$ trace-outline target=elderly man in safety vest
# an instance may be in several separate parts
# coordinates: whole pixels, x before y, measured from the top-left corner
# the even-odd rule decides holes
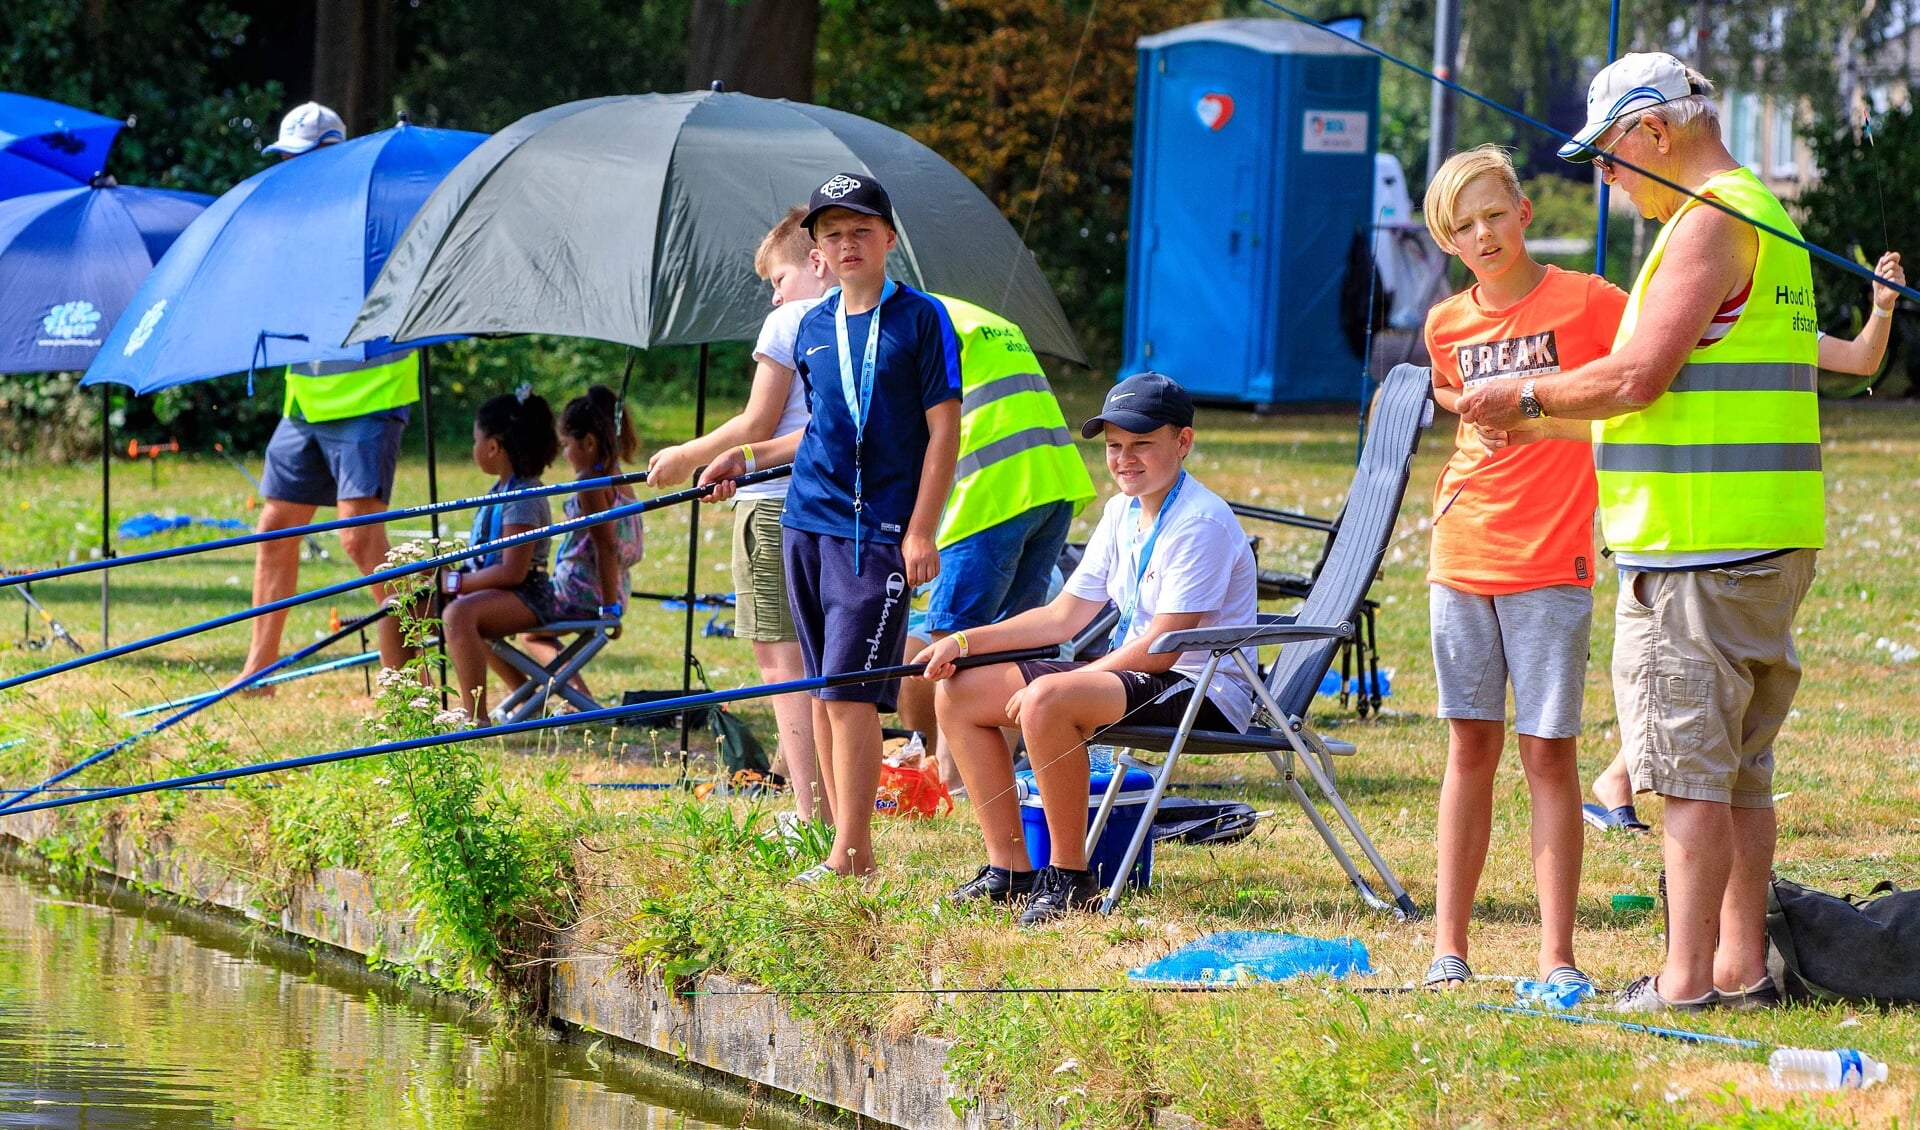
[[[1635,790],[1663,796],[1669,917],[1667,958],[1661,973],[1631,983],[1614,1006],[1622,1012],[1697,1011],[1714,1006],[1757,1007],[1780,1000],[1766,969],[1765,906],[1776,837],[1772,791],[1773,743],[1801,678],[1791,630],[1825,536],[1816,382],[1817,338],[1809,255],[1771,231],[1799,235],[1779,200],[1722,144],[1710,83],[1667,54],[1629,54],[1598,73],[1589,88],[1587,125],[1560,154],[1571,161],[1596,163],[1645,215],[1665,223],[1633,287],[1612,355],[1562,375],[1484,385],[1461,399],[1462,418],[1521,443],[1531,434],[1592,434],[1604,532],[1620,569],[1613,679],[1623,744]]]
[[[420,364],[417,352],[410,351],[365,362],[312,363],[288,367],[283,415],[267,447],[261,485],[262,513],[258,528],[262,533],[311,523],[319,506],[337,506],[341,517],[357,517],[387,509],[409,406],[419,400]],[[292,110],[284,117],[277,142],[264,148],[286,161],[345,140],[344,123],[333,110],[311,101]],[[292,595],[298,584],[300,538],[287,538],[258,544],[252,596],[255,607]],[[287,614],[283,611],[254,618],[242,679],[277,660]],[[364,575],[381,568],[389,547],[384,525],[375,524],[341,530],[342,548]],[[389,617],[379,634],[384,663],[397,668],[402,659],[399,636]],[[375,599],[385,598],[384,586],[375,586]]]

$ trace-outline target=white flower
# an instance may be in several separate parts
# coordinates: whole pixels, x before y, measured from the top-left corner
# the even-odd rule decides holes
[[[403,669],[383,667],[376,677],[376,681],[382,689],[390,689],[406,681],[409,677],[409,673]]]
[[[468,724],[469,716],[463,708],[457,707],[441,711],[434,716],[433,724],[440,727],[451,728],[463,728]]]

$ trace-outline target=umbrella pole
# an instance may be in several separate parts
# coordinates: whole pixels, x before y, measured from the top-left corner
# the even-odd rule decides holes
[[[111,384],[101,383],[102,428],[101,433],[101,489],[102,493],[101,544],[102,560],[110,560],[113,556],[110,521],[111,433],[110,409],[111,405]],[[101,647],[109,647],[110,590],[110,570],[103,570],[101,580]]]
[[[693,647],[699,537],[700,503],[694,500],[689,506],[689,533],[685,604],[683,667],[683,694],[690,693],[694,660]],[[696,438],[704,433],[705,402],[707,389],[709,347],[706,342],[699,346],[695,433]],[[683,777],[687,766],[690,734],[690,713],[682,710],[680,718],[680,752]]]
[[[438,503],[436,444],[431,402],[430,361],[430,346],[423,346],[419,351],[419,396],[425,440],[429,500],[433,505]],[[443,631],[435,643],[439,658],[439,675],[441,706],[444,711],[449,704],[448,671],[444,635]],[[440,526],[439,514],[436,510],[430,517],[430,532],[435,544],[435,552],[439,552]]]

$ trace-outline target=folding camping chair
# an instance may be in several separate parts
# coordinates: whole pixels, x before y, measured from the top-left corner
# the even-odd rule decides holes
[[[1379,602],[1364,597],[1350,635],[1339,642],[1340,698],[1343,707],[1352,701],[1360,717],[1365,717],[1382,706],[1383,693],[1379,669],[1376,624]],[[1258,595],[1261,600],[1305,600],[1327,559],[1345,513],[1330,519],[1243,503],[1229,503],[1236,516],[1321,532],[1326,536],[1320,557],[1308,574],[1269,569],[1258,570]]]
[[[1403,498],[1420,434],[1433,420],[1430,370],[1401,364],[1382,383],[1343,517],[1319,572],[1297,616],[1262,616],[1260,624],[1212,627],[1169,633],[1154,642],[1154,653],[1208,650],[1210,656],[1197,684],[1205,687],[1222,662],[1235,663],[1256,690],[1260,725],[1242,733],[1194,730],[1203,696],[1193,695],[1178,728],[1115,725],[1089,739],[1125,749],[1121,761],[1146,770],[1155,778],[1149,799],[1100,909],[1110,914],[1145,843],[1181,755],[1264,753],[1365,902],[1404,919],[1420,917],[1416,907],[1344,801],[1335,782],[1332,755],[1353,755],[1355,746],[1318,735],[1305,722],[1309,706],[1341,640],[1351,636],[1354,619],[1384,557]],[[1316,789],[1377,872],[1392,897],[1391,904],[1374,892],[1300,783],[1296,764],[1304,766]],[[1088,851],[1096,844],[1116,802],[1126,774],[1116,772],[1088,831]],[[1264,682],[1241,649],[1284,644]],[[1164,750],[1165,758],[1156,766],[1132,754]]]
[[[491,712],[495,721],[503,723],[516,722],[540,716],[551,697],[556,695],[580,710],[599,710],[600,703],[571,685],[571,681],[611,640],[610,632],[619,626],[619,619],[594,619],[553,622],[529,629],[523,635],[574,637],[549,663],[543,664],[519,648],[510,639],[490,640],[492,649],[497,656],[528,678]]]

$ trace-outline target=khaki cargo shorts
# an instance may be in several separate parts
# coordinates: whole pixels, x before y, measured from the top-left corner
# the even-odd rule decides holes
[[[741,500],[736,504],[732,549],[732,572],[735,588],[735,636],[755,642],[773,643],[794,641],[798,639],[791,615],[782,559],[784,497]]]
[[[1793,621],[1814,577],[1816,552],[1807,548],[1747,564],[1680,572],[1622,570],[1612,676],[1624,751],[1635,791],[1756,809],[1772,807],[1773,741],[1791,706],[1802,674],[1792,638]]]

